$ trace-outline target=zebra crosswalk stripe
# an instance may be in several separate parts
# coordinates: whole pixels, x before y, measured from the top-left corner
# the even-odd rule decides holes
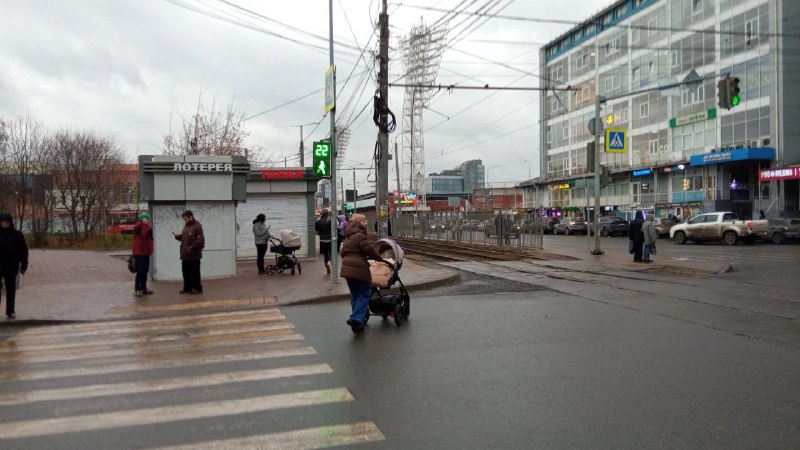
[[[48,436],[67,446],[81,440],[82,433],[103,434],[110,439],[136,426],[190,426],[193,420],[233,418],[256,413],[284,414],[293,417],[292,409],[351,403],[356,399],[346,387],[329,387],[324,379],[334,372],[328,364],[308,361],[317,351],[302,344],[303,338],[276,308],[245,313],[203,313],[180,317],[57,326],[28,330],[0,336],[0,358],[9,363],[0,367],[0,407],[5,414],[0,422],[0,441],[28,448]],[[163,436],[155,435],[136,446],[168,449],[241,448],[277,448],[312,449],[379,441],[386,439],[373,422],[337,423],[309,428],[310,423],[301,421],[301,429],[262,434],[264,429],[249,428],[249,433],[225,429],[202,436],[190,433]],[[26,411],[25,416],[16,416],[16,410]],[[269,380],[280,380],[275,383],[258,383]]]

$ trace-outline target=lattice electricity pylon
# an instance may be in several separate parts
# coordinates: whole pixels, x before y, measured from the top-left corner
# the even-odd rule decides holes
[[[349,143],[350,137],[350,132],[349,128],[343,128],[337,127],[336,134],[336,139],[337,143],[336,148],[336,167],[337,171],[341,170],[346,154]]]
[[[428,105],[433,89],[418,87],[407,87],[405,90],[403,112],[403,152],[404,158],[403,167],[408,170],[402,184],[409,190],[416,190],[420,199],[425,197],[425,156],[423,128],[423,111]],[[403,51],[403,64],[407,75],[404,81],[406,84],[428,86],[435,83],[446,41],[447,30],[444,26],[430,27],[422,23],[413,27],[409,35],[401,40],[401,47]]]

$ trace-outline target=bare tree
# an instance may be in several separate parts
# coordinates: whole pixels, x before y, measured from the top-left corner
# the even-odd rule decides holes
[[[178,130],[173,131],[170,122],[170,133],[164,136],[162,149],[165,154],[180,155],[220,155],[229,156],[250,154],[245,149],[249,133],[244,129],[245,111],[235,105],[235,98],[225,107],[221,109],[213,98],[208,108],[203,101],[203,95],[201,91],[195,113],[189,119],[182,115],[182,124]]]
[[[52,149],[59,170],[54,177],[54,185],[60,206],[64,208],[69,217],[71,232],[76,239],[82,234],[85,239],[103,224],[106,215],[115,200],[116,191],[122,183],[115,176],[115,171],[122,159],[122,153],[118,145],[110,138],[98,136],[88,131],[58,131],[53,137]]]
[[[47,241],[47,237],[52,231],[54,219],[54,211],[60,202],[54,187],[54,176],[59,172],[57,162],[58,160],[53,136],[48,136],[33,158],[33,185],[31,199],[33,213],[31,219],[31,229],[34,245],[38,247],[43,246]]]
[[[44,142],[44,132],[40,123],[29,114],[16,116],[7,124],[5,133],[6,161],[7,172],[11,177],[11,182],[15,200],[15,216],[18,223],[18,228],[22,229],[25,221],[31,211],[31,198],[33,183],[34,170],[36,163],[35,158],[41,153]]]

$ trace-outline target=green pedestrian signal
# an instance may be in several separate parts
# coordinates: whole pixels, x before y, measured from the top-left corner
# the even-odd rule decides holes
[[[331,146],[329,141],[317,141],[313,143],[313,167],[316,175],[320,177],[330,177],[331,159]]]

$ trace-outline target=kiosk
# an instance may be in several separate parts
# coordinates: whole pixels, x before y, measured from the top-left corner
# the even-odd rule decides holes
[[[182,280],[182,274],[179,256],[179,243],[173,236],[173,232],[180,232],[184,225],[181,215],[186,209],[191,210],[203,227],[206,241],[202,261],[202,275],[204,279],[232,276],[236,274],[236,208],[237,202],[246,200],[247,192],[246,186],[250,167],[245,158],[237,156],[182,156],[148,155],[139,157],[140,199],[148,203],[154,229],[155,248],[151,268],[151,275],[154,280]]]
[[[238,258],[243,259],[255,259],[256,253],[252,232],[252,221],[258,214],[263,213],[267,216],[266,225],[270,227],[270,233],[274,236],[278,236],[281,229],[291,229],[303,240],[301,249],[297,252],[297,256],[317,256],[317,249],[315,227],[315,195],[320,178],[315,175],[312,169],[300,167],[289,167],[287,168],[276,168],[254,169],[248,173],[246,187],[246,202],[238,204],[236,210],[237,234],[236,241]]]

